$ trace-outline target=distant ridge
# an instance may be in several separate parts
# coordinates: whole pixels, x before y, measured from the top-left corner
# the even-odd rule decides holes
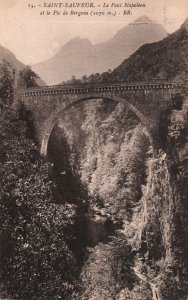
[[[181,82],[188,81],[188,17],[178,30],[161,41],[145,45],[139,48],[135,53],[131,55],[129,59],[124,60],[108,77],[108,81],[115,80],[133,81],[152,80],[171,80]]]
[[[26,66],[21,62],[20,62],[12,52],[6,48],[0,45],[0,62],[1,64],[4,60],[6,61],[11,65],[12,69],[15,69],[15,75],[16,79],[18,78],[19,74],[19,72]],[[44,81],[40,78],[36,80],[39,85],[46,85]]]
[[[167,36],[167,33],[163,26],[151,20],[146,16],[142,16],[120,30],[110,39],[106,42],[94,45],[87,39],[82,39],[78,37],[72,39],[66,44],[60,50],[55,56],[50,59],[32,66],[35,72],[41,76],[49,84],[57,84],[70,79],[74,75],[79,78],[86,74],[97,73],[108,71],[108,69],[113,69],[119,65],[124,59],[128,57],[140,47],[144,44],[158,41]]]

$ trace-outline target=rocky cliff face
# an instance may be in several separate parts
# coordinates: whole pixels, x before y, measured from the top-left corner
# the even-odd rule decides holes
[[[143,127],[134,115],[120,104],[97,101],[75,108],[62,118],[61,133],[65,137],[73,154],[69,163],[76,167],[82,184],[88,192],[85,200],[88,204],[90,222],[84,232],[90,247],[88,258],[83,267],[81,278],[84,288],[80,299],[131,299],[165,300],[174,299],[186,299],[187,289],[187,270],[188,264],[186,255],[187,251],[188,210],[187,201],[187,159],[188,155],[187,132],[187,100],[185,96],[182,106],[175,107],[167,121],[168,132],[166,148],[157,152],[153,151],[151,143],[145,135]],[[111,229],[101,231],[101,228],[109,228],[109,223]]]

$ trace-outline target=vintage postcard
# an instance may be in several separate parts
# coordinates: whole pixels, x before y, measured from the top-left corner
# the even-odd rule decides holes
[[[0,236],[0,300],[188,300],[188,0],[144,0],[138,1],[106,0],[0,0]]]

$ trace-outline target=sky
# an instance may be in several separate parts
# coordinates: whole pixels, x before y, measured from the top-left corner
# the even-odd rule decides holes
[[[48,59],[57,53],[63,45],[71,39],[78,36],[82,38],[88,38],[94,44],[108,40],[122,28],[142,15],[146,15],[155,22],[160,23],[165,27],[168,33],[175,32],[188,16],[188,0],[145,0],[141,1],[103,0],[45,0],[0,0],[0,44],[13,52],[19,60],[26,64],[33,64]],[[51,13],[56,8],[44,8],[45,3],[59,3],[57,2],[68,3],[94,3],[96,8],[87,10],[98,12],[104,11],[105,13],[110,10],[113,14],[116,10],[116,16],[108,16],[104,15],[89,16],[51,15],[46,15],[48,9]],[[146,5],[144,7],[129,9],[133,15],[123,15],[124,8],[103,8],[104,2],[110,6],[113,5],[123,6],[125,2],[132,4],[138,2]],[[46,14],[40,15],[44,10]],[[31,8],[31,5],[35,5],[35,8]],[[61,8],[61,14],[65,9]],[[78,11],[77,7],[72,10]],[[85,8],[80,11],[87,11]]]

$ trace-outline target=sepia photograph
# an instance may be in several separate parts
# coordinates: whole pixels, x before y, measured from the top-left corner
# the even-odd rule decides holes
[[[0,300],[188,300],[188,0],[143,0],[139,1],[113,0],[45,0],[0,0]]]

